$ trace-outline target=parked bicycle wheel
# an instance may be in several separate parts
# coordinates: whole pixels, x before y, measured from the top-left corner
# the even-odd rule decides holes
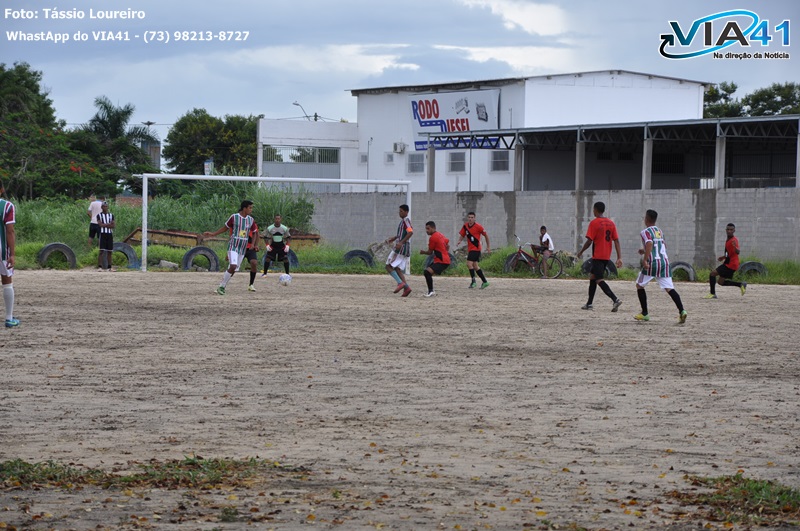
[[[553,254],[547,258],[542,257],[542,259],[539,263],[539,271],[543,278],[548,278],[553,279],[560,276],[563,268],[560,259]]]
[[[518,253],[512,253],[507,257],[505,262],[503,271],[506,273],[515,272],[519,272],[536,273],[532,266],[528,262],[523,259],[520,259]]]

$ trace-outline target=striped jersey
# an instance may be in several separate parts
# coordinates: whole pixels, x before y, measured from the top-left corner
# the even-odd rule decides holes
[[[652,241],[652,249],[649,255],[650,261],[649,267],[643,266],[641,271],[646,275],[656,277],[671,277],[668,257],[662,231],[656,226],[650,226],[641,231],[641,235],[643,246]]]
[[[251,232],[251,228],[254,223],[254,219],[250,216],[243,216],[237,213],[231,215],[226,224],[230,231],[230,238],[228,251],[235,251],[240,255],[244,255],[247,247]]]
[[[411,224],[410,217],[406,216],[399,223],[395,242],[398,243],[404,239],[409,233],[413,233],[413,229]],[[410,236],[407,241],[403,245],[398,253],[403,256],[410,257]]]
[[[95,221],[99,224],[110,224],[114,219],[113,214],[109,212],[107,213],[102,213],[98,214]],[[110,227],[106,227],[100,226],[100,234],[112,234],[114,230]]]
[[[6,235],[6,225],[13,224],[15,223],[15,206],[10,202],[1,198],[0,199],[0,225],[0,259],[7,260],[8,258]]]

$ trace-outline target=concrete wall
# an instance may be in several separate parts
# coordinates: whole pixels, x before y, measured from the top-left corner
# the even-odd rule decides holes
[[[413,193],[410,216],[418,234],[411,241],[415,250],[425,247],[424,222],[434,220],[438,229],[455,242],[468,211],[475,211],[479,222],[486,227],[493,248],[514,244],[514,233],[526,241],[537,239],[539,226],[546,224],[557,248],[575,252],[582,246],[595,201],[605,201],[607,215],[617,223],[624,261],[629,264],[639,261],[636,251],[641,245],[639,234],[644,227],[642,219],[646,209],[652,208],[659,212],[658,226],[664,231],[671,261],[687,261],[698,267],[716,264],[716,257],[722,254],[726,223],[736,223],[744,257],[753,256],[761,260],[800,259],[800,190],[792,188],[776,189],[695,190],[551,191],[527,192],[449,193]],[[320,194],[312,221],[325,241],[363,250],[369,244],[393,235],[399,221],[398,206],[405,201],[405,195],[398,193],[353,193],[349,194]]]

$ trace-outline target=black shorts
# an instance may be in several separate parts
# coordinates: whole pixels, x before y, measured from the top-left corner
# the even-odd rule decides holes
[[[429,267],[433,272],[434,274],[439,275],[443,273],[449,266],[449,264],[439,263],[432,263]]]
[[[716,268],[716,271],[720,277],[727,279],[731,279],[736,271],[731,269],[725,265],[721,265]]]
[[[273,245],[271,251],[267,251],[266,258],[271,261],[284,261],[287,257],[287,252],[284,246],[277,247]]]
[[[467,257],[466,259],[467,261],[478,262],[481,260],[481,251],[477,251],[473,250],[474,251],[468,251]]]
[[[101,233],[99,240],[99,249],[102,251],[113,251],[113,233]]]
[[[597,279],[603,279],[605,275],[606,266],[610,260],[599,260],[592,257],[592,266],[590,272]]]
[[[258,261],[257,252],[251,248],[247,248],[245,254],[245,259],[248,261],[254,261],[252,260]]]
[[[93,239],[100,236],[100,228],[99,224],[95,223],[90,223],[89,230],[89,239]]]

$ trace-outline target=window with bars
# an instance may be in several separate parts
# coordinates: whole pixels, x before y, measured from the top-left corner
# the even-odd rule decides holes
[[[495,172],[508,172],[510,167],[510,152],[502,150],[494,150],[491,152],[490,171]]]
[[[466,171],[466,152],[449,152],[448,155],[448,172],[453,172],[453,173]]]
[[[407,157],[407,174],[415,174],[424,173],[425,169],[425,153],[409,153]]]

